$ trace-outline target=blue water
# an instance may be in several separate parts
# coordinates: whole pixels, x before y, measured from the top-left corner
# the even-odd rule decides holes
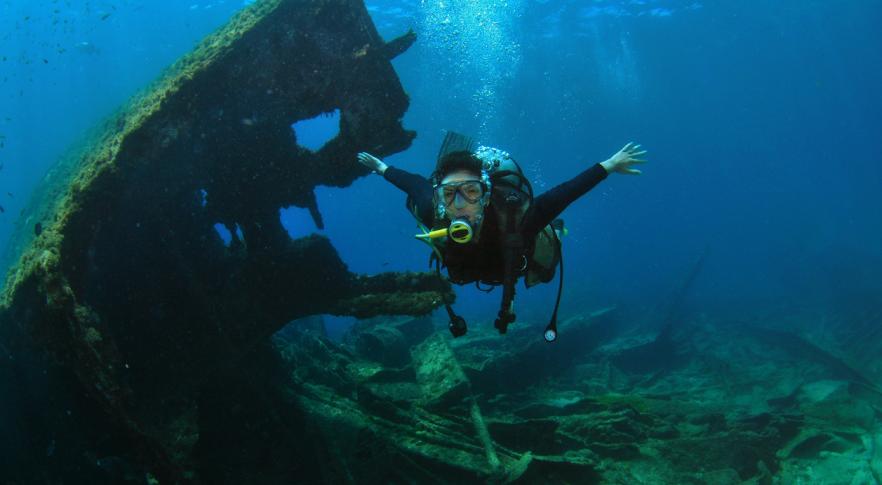
[[[565,239],[566,285],[561,311],[580,311],[607,305],[654,305],[675,287],[705,248],[711,251],[692,298],[706,307],[738,309],[784,302],[791,305],[860,305],[882,295],[882,136],[882,30],[882,2],[779,1],[762,2],[495,0],[481,2],[447,1],[366,2],[379,31],[388,40],[413,28],[419,40],[393,63],[412,102],[403,125],[418,132],[414,145],[386,162],[414,172],[430,173],[445,128],[457,130],[509,151],[525,168],[540,193],[613,154],[628,141],[639,141],[651,152],[640,177],[613,175],[563,213],[571,234]],[[0,201],[0,241],[5,241],[30,192],[61,152],[249,1],[44,1],[0,0]],[[426,269],[426,248],[412,239],[416,225],[403,207],[403,195],[379,177],[369,176],[344,189],[320,187],[316,192],[328,235],[352,271],[367,273]],[[462,287],[458,309],[473,322],[491,322],[500,298]],[[545,319],[552,306],[556,284],[519,293],[518,313]],[[305,210],[282,211],[283,221],[295,237],[317,231]],[[320,141],[335,126],[326,123],[298,130],[298,135]]]

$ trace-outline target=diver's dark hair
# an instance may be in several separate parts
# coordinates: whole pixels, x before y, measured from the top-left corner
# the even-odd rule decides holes
[[[469,151],[455,151],[444,155],[438,162],[433,177],[435,183],[439,183],[444,176],[451,172],[458,170],[465,170],[480,175],[482,170],[482,161]]]

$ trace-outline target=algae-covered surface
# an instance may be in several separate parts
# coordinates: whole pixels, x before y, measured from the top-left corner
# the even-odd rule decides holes
[[[118,164],[119,149],[122,141],[130,134],[142,128],[145,122],[159,111],[163,100],[173,95],[194,76],[210,67],[211,63],[229,51],[242,34],[252,29],[259,21],[280,7],[280,0],[266,0],[253,4],[236,15],[226,27],[209,36],[196,48],[167,69],[157,81],[146,87],[100,125],[91,129],[76,146],[70,149],[52,166],[34,192],[27,207],[18,222],[15,234],[9,242],[0,267],[7,270],[16,261],[35,236],[34,225],[40,222],[42,230],[57,227],[56,232],[62,232],[63,228],[56,225],[65,223],[65,213],[74,209],[82,187],[87,186],[105,171]]]
[[[245,367],[267,365],[268,337],[292,320],[320,313],[369,317],[384,314],[425,315],[451,296],[449,286],[430,274],[357,275],[350,272],[326,237],[315,234],[293,240],[280,224],[279,209],[292,206],[308,208],[316,227],[323,227],[313,190],[318,185],[345,187],[368,171],[354,161],[360,149],[387,155],[407,148],[415,135],[400,124],[409,102],[389,61],[415,41],[412,32],[386,43],[379,37],[362,3],[353,1],[295,1],[265,0],[245,9],[165,72],[76,147],[48,173],[18,225],[0,311],[0,333],[11,381],[31,381],[36,396],[58,389],[48,404],[20,406],[23,421],[57,422],[58,428],[20,431],[35,437],[8,458],[16,470],[45,451],[45,441],[67,451],[47,473],[63,477],[84,466],[83,476],[101,477],[105,467],[88,456],[108,455],[127,469],[143,466],[149,475],[167,483],[198,479],[200,437],[212,434],[211,404],[203,401],[214,386],[235,385]],[[339,134],[315,151],[299,145],[292,123],[334,111],[340,111]],[[226,244],[214,227],[226,226],[234,238]]]
[[[794,345],[800,337],[786,332],[768,340],[768,330],[743,324],[721,325],[704,317],[687,319],[670,337],[671,354],[658,356],[665,362],[648,372],[627,372],[623,357],[658,334],[653,328],[627,326],[628,313],[616,311],[567,318],[560,326],[561,347],[541,341],[539,322],[519,322],[502,341],[497,336],[491,352],[492,328],[473,328],[466,337],[453,341],[429,320],[377,320],[354,328],[343,344],[334,344],[312,333],[294,334],[275,341],[289,370],[291,391],[331,446],[345,450],[322,464],[335,475],[366,483],[688,483],[701,484],[878,483],[882,469],[879,438],[882,428],[882,394],[879,389],[844,371],[832,360]],[[407,356],[393,365],[377,365],[392,355]]]

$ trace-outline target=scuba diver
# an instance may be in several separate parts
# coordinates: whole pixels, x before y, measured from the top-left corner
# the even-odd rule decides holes
[[[613,173],[636,175],[641,173],[634,165],[645,163],[640,157],[647,153],[638,145],[629,143],[608,159],[592,166],[575,177],[534,198],[531,185],[518,164],[507,152],[496,148],[476,145],[471,138],[449,131],[438,155],[435,170],[428,179],[388,165],[378,158],[366,152],[358,153],[358,161],[396,186],[407,194],[407,205],[424,231],[415,237],[428,243],[433,250],[430,260],[441,278],[441,267],[446,267],[450,282],[461,285],[473,283],[484,292],[496,286],[503,287],[502,302],[494,325],[502,335],[516,318],[513,308],[516,281],[523,276],[526,287],[552,281],[557,264],[561,267],[560,284],[553,314],[544,334],[545,341],[552,342],[557,338],[557,314],[563,282],[563,270],[560,237],[566,233],[562,220],[556,219],[566,207]],[[464,335],[468,329],[465,320],[454,312],[449,302],[445,302],[451,332],[455,338]],[[482,288],[481,284],[490,285],[489,289]]]

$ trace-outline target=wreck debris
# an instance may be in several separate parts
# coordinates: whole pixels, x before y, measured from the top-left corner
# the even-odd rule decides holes
[[[354,158],[363,149],[384,156],[407,148],[415,135],[400,125],[409,102],[389,61],[415,41],[412,31],[387,44],[379,37],[362,2],[352,0],[263,0],[242,11],[109,120],[102,132],[51,170],[23,216],[17,236],[7,261],[13,264],[3,292],[0,337],[12,352],[47,351],[58,363],[51,367],[54,381],[78,384],[106,419],[105,425],[125,435],[130,457],[166,484],[193,478],[194,448],[204,430],[199,423],[201,388],[237,371],[236,366],[264,351],[267,338],[292,319],[323,313],[364,317],[385,314],[427,314],[449,295],[450,287],[430,274],[361,276],[350,273],[328,240],[318,235],[292,240],[279,222],[280,207],[306,207],[319,229],[324,224],[313,191],[317,185],[345,187],[367,172]],[[291,124],[333,110],[340,110],[340,133],[314,152],[298,145]],[[227,248],[214,229],[215,223],[230,228],[236,243]],[[351,56],[366,45],[367,55]]]
[[[447,446],[422,447],[420,466],[400,469],[404,482],[438,472],[449,481],[476,483],[487,482],[487,459],[469,415],[469,398],[473,395],[503,468],[508,472],[499,481],[568,483],[739,483],[745,481],[836,481],[842,476],[871,478],[877,471],[879,416],[878,394],[853,380],[840,363],[808,354],[804,346],[787,344],[741,324],[721,325],[684,316],[675,337],[685,353],[683,365],[650,379],[624,375],[619,379],[608,378],[619,349],[628,347],[634,335],[617,333],[622,321],[617,312],[604,311],[563,321],[569,339],[587,344],[583,350],[566,349],[567,356],[538,350],[550,348],[522,326],[500,340],[479,328],[451,344],[440,335],[405,340],[412,348],[411,363],[398,363],[394,370],[364,362],[349,367],[374,370],[357,374],[359,402],[402,427],[395,432],[373,434],[393,463],[405,462],[412,432],[417,432],[421,442]],[[354,358],[374,361],[382,355],[382,346],[358,350]],[[335,410],[312,409],[316,420],[332,420],[341,413]],[[455,463],[475,474],[463,479],[449,469]],[[792,394],[780,398],[780,389],[788,383],[801,383]],[[380,322],[353,331],[379,333]],[[654,328],[647,328],[642,337],[654,336]],[[328,345],[324,352],[346,352]],[[450,443],[453,428],[460,444]]]
[[[686,276],[670,297],[666,301],[662,311],[663,317],[660,322],[660,330],[658,334],[652,341],[642,345],[624,350],[613,361],[621,369],[631,373],[662,372],[666,369],[679,365],[682,359],[673,337],[678,321],[683,318],[683,312],[684,302],[690,291],[695,280],[703,268],[710,251],[709,245],[703,251],[692,265]]]
[[[426,406],[438,408],[444,408],[463,400],[468,403],[469,415],[477,437],[485,452],[490,475],[496,475],[503,471],[480,408],[471,391],[471,387],[457,360],[444,337],[437,333],[413,349],[413,355],[417,381],[423,390],[423,398]]]

